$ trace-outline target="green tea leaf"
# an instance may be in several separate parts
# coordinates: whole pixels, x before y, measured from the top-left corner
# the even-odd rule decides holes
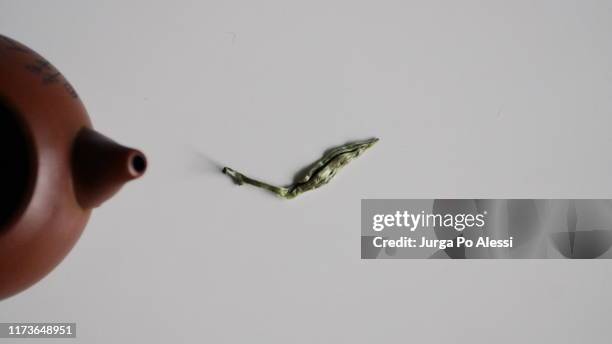
[[[241,185],[246,183],[272,192],[285,199],[292,199],[300,194],[320,187],[328,183],[336,174],[339,170],[351,161],[359,156],[366,150],[374,145],[380,139],[376,138],[354,142],[333,148],[324,154],[322,158],[313,163],[295,183],[286,187],[280,187],[276,186],[250,178],[228,167],[223,167],[223,173],[231,177],[236,184]]]

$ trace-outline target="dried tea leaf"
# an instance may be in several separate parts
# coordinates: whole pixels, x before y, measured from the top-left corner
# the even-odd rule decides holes
[[[292,199],[300,194],[317,188],[328,183],[336,174],[341,168],[360,155],[366,150],[374,145],[380,139],[376,138],[354,142],[333,148],[324,154],[323,157],[311,165],[299,179],[298,177],[294,184],[286,187],[280,187],[268,184],[248,177],[228,167],[223,167],[223,172],[233,179],[233,181],[239,185],[248,184],[268,190],[285,199]]]

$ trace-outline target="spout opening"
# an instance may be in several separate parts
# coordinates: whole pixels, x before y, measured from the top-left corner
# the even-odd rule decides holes
[[[145,157],[142,153],[138,152],[132,155],[129,162],[130,172],[133,177],[138,177],[142,175],[146,171],[147,167],[147,161]]]

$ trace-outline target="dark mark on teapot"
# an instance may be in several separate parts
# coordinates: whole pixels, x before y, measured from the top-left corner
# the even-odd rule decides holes
[[[30,71],[31,73],[40,77],[43,85],[49,85],[56,84],[61,82],[64,88],[71,97],[77,99],[78,95],[72,86],[65,79],[62,74],[55,69],[50,63],[50,62],[43,58],[37,58],[34,62],[25,66],[26,70]]]
[[[9,49],[10,50],[17,51],[23,53],[32,53],[26,48],[21,46],[16,42],[6,37],[2,36],[0,36],[0,43],[3,43],[0,47]]]

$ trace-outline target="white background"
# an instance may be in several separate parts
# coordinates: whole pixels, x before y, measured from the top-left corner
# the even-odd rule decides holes
[[[361,261],[359,215],[361,198],[428,198],[443,197],[612,198],[611,120],[612,110],[612,1],[104,1],[0,1],[0,32],[32,47],[56,65],[74,85],[88,109],[97,129],[118,141],[145,150],[150,162],[148,173],[97,210],[77,246],[58,268],[33,288],[0,303],[0,321],[78,322],[78,339],[69,343],[501,343],[603,343],[610,339],[612,268],[609,261]],[[234,186],[216,165],[226,165],[277,184],[289,184],[295,172],[333,145],[373,136],[382,140],[358,160],[345,168],[329,186],[287,202],[256,189]]]

